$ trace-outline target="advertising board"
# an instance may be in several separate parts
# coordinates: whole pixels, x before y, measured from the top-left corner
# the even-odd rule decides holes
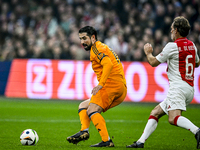
[[[59,60],[39,59],[15,59],[12,63],[5,94],[8,97],[18,97],[36,99],[52,99],[75,100],[82,100],[87,99],[91,97],[91,92],[93,87],[98,84],[96,77],[92,69],[90,61]],[[157,67],[152,67],[146,62],[122,62],[124,69],[128,89],[127,94],[125,101],[140,102],[161,102],[166,96],[169,86],[166,72],[167,64],[161,64]],[[195,95],[192,103],[200,103],[200,68],[195,69],[195,82],[194,80]]]

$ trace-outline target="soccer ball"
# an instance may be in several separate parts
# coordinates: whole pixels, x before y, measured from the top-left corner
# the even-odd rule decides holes
[[[39,137],[36,131],[32,129],[27,129],[23,131],[20,136],[20,141],[22,145],[36,145],[39,140]]]

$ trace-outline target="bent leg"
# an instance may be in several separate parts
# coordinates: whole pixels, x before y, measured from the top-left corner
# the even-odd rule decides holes
[[[181,112],[183,111],[179,110],[171,110],[167,113],[169,114],[169,119],[168,119],[170,124],[181,127],[190,131],[194,134],[196,134],[196,132],[197,132],[199,128],[195,125],[188,119],[185,117],[181,116]]]
[[[105,142],[109,140],[110,139],[108,133],[105,120],[104,119],[101,114],[101,113],[103,110],[101,107],[96,104],[92,103],[91,103],[88,108],[87,112],[89,117],[92,121],[94,125],[99,133],[101,137],[103,142]]]
[[[67,137],[67,141],[69,141],[69,143],[77,144],[78,143],[81,141],[83,141],[89,139],[89,133],[88,131],[90,123],[90,120],[87,114],[87,110],[89,103],[90,99],[89,99],[87,100],[86,100],[81,103],[80,103],[79,107],[79,111],[78,111],[80,118],[81,126],[81,130],[77,133],[71,136]]]
[[[158,119],[164,115],[165,115],[165,114],[161,107],[159,106],[161,105],[158,105],[151,111],[150,116],[146,125],[143,133],[138,141],[140,143],[145,143],[145,142],[148,138],[155,130],[157,128],[158,120]]]

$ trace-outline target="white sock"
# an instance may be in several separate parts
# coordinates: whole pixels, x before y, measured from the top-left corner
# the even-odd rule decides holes
[[[196,134],[196,132],[197,132],[199,128],[192,123],[191,121],[186,118],[182,116],[179,116],[177,120],[177,126],[184,128],[190,131],[194,134]]]
[[[154,132],[156,128],[158,123],[158,119],[156,117],[152,116],[150,116],[148,121],[143,132],[143,133],[138,141],[138,142],[142,143],[146,143],[145,142],[150,135]]]

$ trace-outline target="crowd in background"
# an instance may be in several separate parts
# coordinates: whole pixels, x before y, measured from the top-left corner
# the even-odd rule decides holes
[[[191,25],[191,31],[188,37],[188,39],[193,41],[196,45],[200,53],[200,0],[0,0],[0,61],[12,60],[15,58],[36,58],[59,59],[89,60],[89,53],[82,48],[78,35],[78,32],[81,27],[88,25],[93,26],[98,32],[98,39],[112,48],[119,56],[122,61],[146,61],[146,57],[144,57],[143,47],[146,42],[148,42],[152,44],[154,48],[154,55],[157,55],[167,43],[171,41],[170,34],[170,26],[176,16],[183,16],[187,18]]]

